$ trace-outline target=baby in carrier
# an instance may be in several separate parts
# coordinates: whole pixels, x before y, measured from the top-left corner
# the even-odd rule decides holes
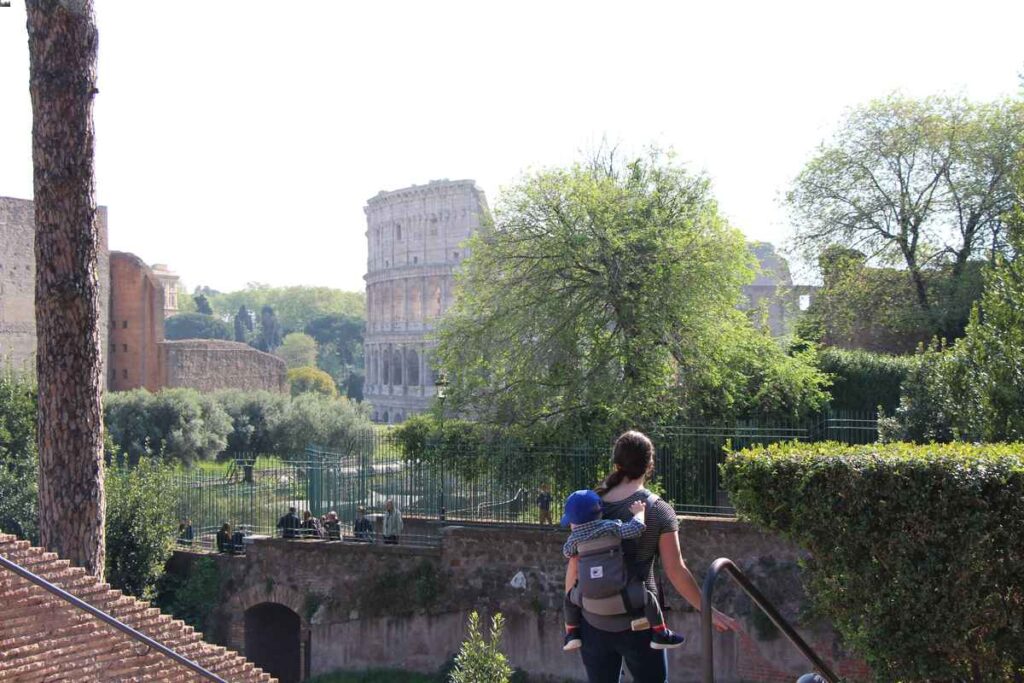
[[[580,556],[577,586],[583,597],[606,597],[621,593],[627,611],[629,606],[627,596],[630,582],[642,583],[642,578],[629,576],[622,554],[621,540],[638,538],[644,532],[646,503],[636,500],[629,508],[634,517],[624,524],[620,519],[603,519],[600,496],[592,490],[579,490],[570,495],[566,502],[562,524],[571,526],[571,532],[563,548],[564,557]],[[684,637],[667,628],[656,596],[644,586],[642,592],[645,618],[632,621],[634,630],[652,629],[651,648],[666,649],[678,647],[684,643]],[[563,649],[569,651],[581,648],[580,626],[582,615],[582,608],[571,600],[572,590],[565,595],[564,606],[566,629]],[[651,495],[647,502],[653,502],[658,497]]]

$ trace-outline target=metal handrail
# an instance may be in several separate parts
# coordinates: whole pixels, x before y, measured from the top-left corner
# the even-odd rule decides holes
[[[817,671],[830,683],[838,683],[839,678],[790,625],[732,561],[727,558],[719,558],[713,562],[705,578],[701,594],[702,644],[703,672],[702,679],[703,683],[714,683],[712,596],[717,578],[721,571],[725,570],[786,637],[812,664]]]
[[[127,625],[114,617],[98,609],[5,557],[0,554],[0,565],[36,585],[71,604],[71,605],[88,613],[114,628],[168,657],[205,678],[218,683],[228,683],[223,679],[200,665]]]

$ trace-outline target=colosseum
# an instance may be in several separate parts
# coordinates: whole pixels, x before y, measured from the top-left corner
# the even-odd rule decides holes
[[[488,209],[485,194],[472,180],[441,181],[380,193],[367,201],[368,266],[366,275],[367,327],[364,343],[367,375],[364,395],[371,405],[373,420],[385,423],[400,422],[410,415],[427,410],[436,391],[430,359],[435,320],[450,306],[453,296],[455,268],[467,255],[464,243],[478,228]]]

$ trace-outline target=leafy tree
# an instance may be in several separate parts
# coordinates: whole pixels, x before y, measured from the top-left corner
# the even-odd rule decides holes
[[[36,434],[37,393],[35,384],[29,376],[9,371],[0,371],[0,531],[13,534],[38,543],[37,480],[38,456]]]
[[[201,394],[193,389],[175,388],[152,394],[142,389],[108,394],[105,403],[105,422],[114,445],[130,465],[149,458],[190,463],[197,460],[210,459],[225,449],[233,424],[230,417],[212,396]]]
[[[274,453],[278,446],[278,437],[289,402],[288,398],[280,394],[263,391],[224,390],[215,394],[215,398],[232,421],[232,430],[227,437],[227,452],[232,454],[245,453]]]
[[[96,274],[101,246],[95,196],[93,105],[96,80],[97,33],[92,0],[70,3],[26,1],[32,112],[32,155],[34,176],[36,371],[38,394],[39,521],[41,545],[99,577],[104,567],[102,458],[103,452],[101,393],[102,359],[100,344],[100,285]]]
[[[165,338],[169,340],[196,339],[210,339],[231,340],[233,335],[230,327],[224,322],[212,316],[199,313],[182,313],[170,317],[165,320]]]
[[[156,584],[172,551],[177,531],[177,521],[175,516],[176,492],[173,482],[173,469],[169,466],[143,460],[133,467],[114,465],[106,469],[105,483],[107,492],[106,542],[107,554],[106,579],[112,586],[137,597],[151,600],[155,595]]]
[[[936,293],[929,289],[925,270],[940,264],[948,265],[955,286],[971,260],[1007,249],[1002,218],[1013,203],[1011,178],[1024,130],[1024,104],[1012,101],[978,105],[961,99],[934,97],[922,100],[892,96],[852,110],[829,143],[823,144],[795,181],[787,197],[798,230],[796,244],[814,259],[831,245],[855,247],[883,264],[897,264],[904,268],[918,308],[941,326],[946,323],[936,309]]]
[[[368,414],[368,406],[355,403],[344,398],[332,398],[316,392],[307,392],[294,397],[289,403],[280,427],[277,451],[286,456],[300,454],[312,443],[329,449],[342,450],[350,447],[372,427]]]
[[[362,399],[362,371],[364,367],[363,340],[365,332],[365,320],[361,316],[332,314],[315,318],[306,325],[305,332],[317,341],[318,349],[316,365],[330,374],[339,387],[344,387],[349,398]]]
[[[292,397],[309,392],[313,392],[330,397],[337,396],[337,389],[331,376],[325,372],[314,367],[301,367],[289,369],[287,374],[291,389]]]
[[[914,358],[909,356],[897,356],[832,348],[825,348],[819,354],[818,366],[832,378],[830,406],[833,410],[869,412],[881,407],[886,412],[892,413],[899,404],[901,387],[908,374],[916,365]]]
[[[156,603],[163,611],[172,615],[200,631],[210,635],[210,618],[219,601],[222,579],[216,560],[210,557],[200,557],[192,564],[186,577],[170,572],[164,573],[158,581]]]
[[[213,316],[213,310],[207,297],[201,293],[193,297],[196,305],[196,311],[198,314]]]
[[[469,243],[470,256],[462,265],[455,304],[441,323],[436,359],[451,381],[447,406],[496,423],[531,425],[558,422],[567,434],[589,434],[599,425],[610,430],[677,417],[689,399],[700,400],[698,387],[724,386],[727,365],[742,365],[720,352],[722,339],[743,338],[742,346],[771,349],[737,309],[742,287],[752,276],[753,259],[741,235],[719,215],[706,178],[688,173],[658,151],[622,164],[611,154],[600,154],[591,163],[536,173],[510,189],[498,201],[493,225],[485,226]],[[726,387],[736,397],[747,388]]]
[[[262,351],[270,353],[274,352],[282,343],[282,330],[276,314],[273,308],[266,304],[261,310],[260,318],[259,331],[255,343],[255,347]]]
[[[288,368],[312,367],[316,365],[317,357],[317,342],[308,334],[297,332],[287,334],[275,353],[285,361]]]
[[[919,357],[917,366],[905,382],[897,417],[904,433],[894,435],[919,441],[960,439],[994,441],[1024,441],[1024,280],[1024,210],[1019,205],[1008,218],[1008,240],[1012,248],[1012,255],[998,256],[986,276],[985,291],[974,311],[964,337],[948,348],[940,342],[924,350]],[[1024,171],[1022,171],[1021,194],[1024,198]]]
[[[504,626],[504,617],[499,613],[492,617],[489,642],[481,633],[478,613],[474,611],[469,615],[468,638],[463,643],[455,662],[455,667],[451,674],[450,683],[509,683],[513,670],[499,646]]]
[[[234,317],[235,341],[245,343],[249,342],[253,329],[253,325],[252,316],[246,307],[242,304],[239,308]]]

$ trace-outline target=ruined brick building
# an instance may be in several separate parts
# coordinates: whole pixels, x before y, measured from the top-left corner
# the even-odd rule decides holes
[[[100,329],[104,362],[104,385],[111,390],[147,389],[154,392],[166,387],[190,387],[205,391],[227,388],[259,389],[288,392],[287,371],[283,360],[240,343],[215,340],[164,341],[164,320],[168,304],[177,307],[176,291],[169,297],[164,285],[177,281],[177,276],[161,265],[154,270],[135,254],[107,250],[107,209],[98,207],[101,246],[99,267],[101,319],[109,322]],[[32,201],[0,197],[0,366],[33,371],[36,344],[35,323],[35,302],[34,207]]]

